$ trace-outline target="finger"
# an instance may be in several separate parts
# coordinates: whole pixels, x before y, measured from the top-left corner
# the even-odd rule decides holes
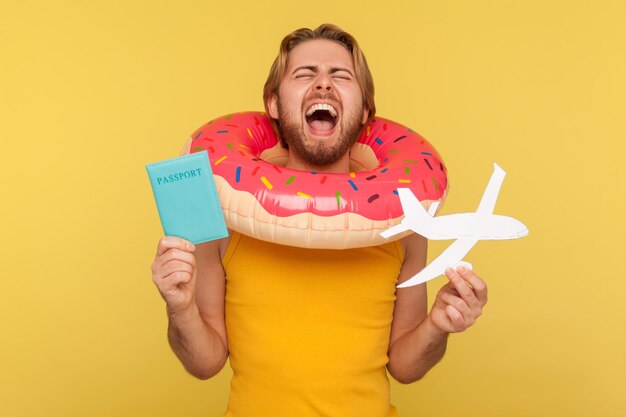
[[[193,267],[188,263],[176,260],[173,260],[166,263],[161,270],[161,274],[163,278],[167,278],[168,275],[178,272],[185,272],[191,274],[193,273]]]
[[[189,272],[183,271],[175,271],[164,278],[164,280],[173,285],[185,284],[191,281],[193,275]]]
[[[455,289],[459,292],[460,296],[470,304],[476,303],[476,296],[473,290],[470,286],[468,282],[464,279],[461,276],[456,270],[449,268],[445,271],[447,277],[454,286]]]
[[[488,291],[486,283],[477,275],[473,271],[463,268],[458,268],[457,270],[461,277],[465,280],[471,285],[476,296],[483,304],[486,303],[488,296]]]
[[[157,286],[161,292],[168,295],[173,293],[177,290],[179,285],[183,285],[189,283],[192,278],[192,274],[185,272],[177,271],[157,282]]]
[[[174,248],[170,248],[164,253],[156,258],[152,266],[152,271],[153,275],[162,276],[164,275],[164,268],[169,262],[176,261],[180,261],[191,265],[191,267],[195,267],[196,265],[195,257],[193,253],[183,251],[179,249]]]
[[[176,260],[184,262],[189,264],[195,267],[196,263],[196,259],[195,255],[191,252],[187,252],[176,248],[169,249],[159,258],[161,263],[164,264],[168,262]]]
[[[440,292],[445,292],[453,295],[458,297],[462,297],[461,296],[456,288],[452,282],[447,282],[440,290]]]
[[[461,314],[463,319],[470,321],[474,320],[473,319],[473,314],[471,308],[464,299],[452,295],[448,293],[442,293],[441,296],[441,300],[445,302],[449,306],[453,307]]]
[[[195,250],[195,246],[187,240],[174,236],[163,236],[159,241],[157,249],[157,257],[161,255],[169,249],[174,248],[186,251],[191,251]]]
[[[455,332],[464,329],[466,326],[462,314],[452,306],[448,305],[445,310],[448,317]]]

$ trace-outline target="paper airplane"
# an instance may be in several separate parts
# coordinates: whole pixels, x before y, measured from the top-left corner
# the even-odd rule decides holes
[[[494,171],[475,213],[462,213],[433,217],[436,209],[431,206],[428,213],[423,207],[409,188],[399,188],[398,192],[405,216],[401,223],[380,233],[382,237],[387,238],[406,231],[411,230],[431,240],[447,240],[456,239],[448,248],[416,275],[398,286],[402,288],[420,284],[444,274],[446,268],[452,268],[462,265],[471,269],[471,264],[462,261],[464,257],[479,240],[494,240],[517,239],[528,235],[528,229],[523,223],[516,219],[508,216],[494,215],[493,212],[502,183],[506,174],[504,170],[494,163]]]

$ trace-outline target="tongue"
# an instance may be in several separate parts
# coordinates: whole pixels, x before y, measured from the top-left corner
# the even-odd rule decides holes
[[[332,129],[333,127],[333,123],[329,121],[323,120],[314,120],[309,123],[311,127],[312,128],[319,131],[328,131]]]

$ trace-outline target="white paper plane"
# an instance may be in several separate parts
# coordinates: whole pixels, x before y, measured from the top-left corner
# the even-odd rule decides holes
[[[471,264],[462,261],[465,256],[479,240],[494,240],[515,239],[527,236],[529,232],[526,226],[518,220],[508,216],[494,215],[493,212],[502,183],[506,174],[504,170],[494,163],[494,171],[475,213],[462,213],[433,217],[436,209],[431,206],[427,212],[409,188],[399,188],[398,192],[405,216],[401,223],[380,233],[382,237],[387,238],[406,231],[411,230],[431,240],[446,240],[457,239],[448,248],[416,275],[398,286],[402,288],[420,284],[444,274],[446,268],[452,268],[462,265],[471,269]]]

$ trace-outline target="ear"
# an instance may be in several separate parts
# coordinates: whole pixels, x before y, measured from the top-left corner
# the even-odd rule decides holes
[[[269,113],[270,118],[278,120],[279,116],[278,109],[277,101],[278,103],[278,98],[276,94],[272,94],[267,103],[267,109]]]
[[[363,112],[362,123],[360,124],[365,124],[369,116],[369,109],[365,108],[364,108]]]

